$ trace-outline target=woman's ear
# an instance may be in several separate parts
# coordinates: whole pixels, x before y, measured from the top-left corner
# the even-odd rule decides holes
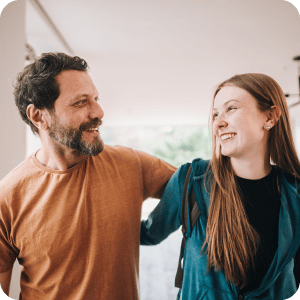
[[[281,115],[281,110],[278,105],[273,105],[267,112],[267,119],[265,124],[265,128],[267,127],[271,128],[274,127]]]
[[[31,104],[27,106],[27,111],[26,109],[27,116],[34,125],[35,126],[36,126],[38,130],[46,130],[49,128],[48,119],[48,115],[46,112],[46,110],[39,109],[34,106],[34,104]]]

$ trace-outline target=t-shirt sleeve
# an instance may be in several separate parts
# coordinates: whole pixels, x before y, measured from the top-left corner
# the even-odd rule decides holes
[[[165,187],[170,178],[176,170],[176,168],[162,160],[159,159],[151,155],[141,151],[136,151],[137,154],[140,160],[142,172],[143,184],[144,195],[143,196],[144,200],[150,197],[155,198],[161,198]]]
[[[14,248],[12,247],[10,239],[10,223],[8,220],[8,216],[4,216],[6,212],[5,205],[1,204],[0,207],[0,273],[3,273],[8,271],[12,269],[14,263],[17,256],[17,254]]]

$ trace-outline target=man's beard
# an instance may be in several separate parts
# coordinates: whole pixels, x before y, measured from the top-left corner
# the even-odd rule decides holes
[[[81,124],[79,129],[69,126],[65,126],[61,124],[58,118],[55,113],[51,113],[51,125],[49,129],[49,135],[54,141],[58,142],[63,145],[84,155],[89,156],[95,156],[99,154],[104,148],[104,144],[100,137],[100,136],[95,137],[92,143],[82,140],[81,136],[83,131],[89,129],[98,127],[102,124],[101,120],[97,118],[88,123]]]

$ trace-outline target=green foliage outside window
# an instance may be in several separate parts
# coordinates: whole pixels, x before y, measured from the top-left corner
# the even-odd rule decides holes
[[[153,150],[153,155],[164,160],[173,165],[177,167],[187,162],[190,162],[194,159],[200,157],[204,159],[209,159],[211,154],[211,136],[209,128],[203,127],[187,127],[173,127],[170,131],[160,135],[158,138],[157,143],[155,143]]]
[[[200,157],[204,159],[209,159],[211,155],[211,131],[208,127],[192,126],[131,126],[129,127],[103,127],[101,134],[106,144],[115,145],[121,145],[144,151],[153,155],[177,167],[196,158]]]

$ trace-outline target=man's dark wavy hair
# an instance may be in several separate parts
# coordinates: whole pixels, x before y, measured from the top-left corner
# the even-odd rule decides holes
[[[34,62],[26,66],[18,75],[14,83],[14,92],[15,102],[18,108],[23,121],[29,125],[34,134],[38,134],[38,130],[29,119],[26,112],[28,105],[32,104],[39,109],[46,109],[50,111],[54,109],[54,101],[58,98],[60,93],[59,86],[55,78],[62,70],[71,70],[88,71],[88,65],[86,61],[77,56],[73,57],[61,52],[51,52],[49,53],[43,53],[40,57],[36,58]]]

